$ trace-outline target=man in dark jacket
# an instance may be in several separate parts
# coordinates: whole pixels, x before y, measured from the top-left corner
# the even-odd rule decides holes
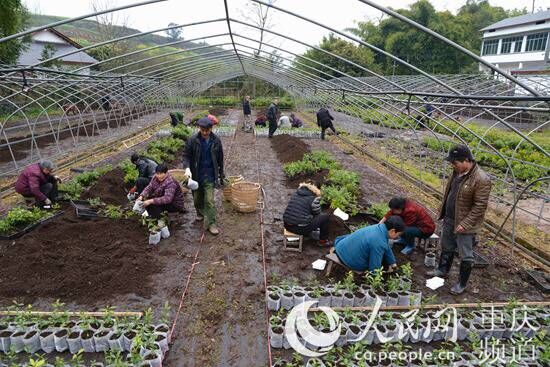
[[[325,138],[325,130],[327,129],[331,129],[335,135],[336,134],[337,134],[332,122],[334,119],[326,108],[325,109],[324,107],[319,109],[317,113],[317,123],[320,128],[321,126],[321,139],[324,140]]]
[[[441,239],[441,255],[437,269],[427,273],[431,276],[445,277],[451,269],[455,251],[457,247],[461,260],[459,278],[459,282],[452,287],[451,293],[460,294],[464,292],[474,263],[473,247],[476,233],[480,230],[488,204],[491,187],[491,182],[489,177],[477,164],[467,146],[459,144],[451,149],[446,160],[450,162],[453,167],[454,171],[447,183],[438,219],[443,220],[443,227]]]
[[[412,200],[401,197],[394,197],[389,202],[389,207],[390,209],[379,223],[383,223],[392,215],[400,216],[403,220],[406,226],[406,227],[398,242],[396,242],[405,245],[401,253],[408,255],[414,251],[416,238],[428,238],[435,232],[435,224],[425,208]]]
[[[59,178],[53,175],[54,165],[50,160],[41,160],[40,162],[31,165],[25,168],[19,176],[15,184],[15,191],[25,197],[28,198],[34,197],[37,205],[42,206],[48,206],[57,200],[58,193],[57,184]]]
[[[249,130],[250,132],[252,128],[251,123],[251,113],[250,100],[250,96],[246,96],[243,102],[243,110],[244,120],[243,129],[248,132]]]
[[[187,141],[183,155],[183,166],[186,171],[186,175],[198,182],[199,188],[193,192],[194,202],[197,214],[197,220],[204,221],[204,228],[214,235],[219,234],[219,230],[216,225],[216,213],[214,199],[214,188],[223,185],[224,177],[223,153],[222,142],[212,131],[212,123],[210,119],[206,118],[202,118],[197,121],[201,132],[194,135]]]
[[[136,192],[139,195],[150,182],[154,175],[158,164],[153,160],[146,157],[140,156],[136,153],[133,153],[131,157],[131,162],[135,165],[138,172],[138,177],[136,181],[135,190],[131,190],[130,193]]]
[[[269,132],[268,137],[272,139],[273,135],[277,129],[278,125],[278,121],[280,113],[278,106],[278,100],[279,99],[275,98],[269,107],[266,116],[269,123]]]
[[[284,228],[293,233],[304,235],[319,240],[319,246],[329,246],[328,236],[329,226],[329,215],[321,213],[320,199],[321,193],[319,189],[315,185],[307,183],[301,183],[297,191],[292,195],[283,215]]]

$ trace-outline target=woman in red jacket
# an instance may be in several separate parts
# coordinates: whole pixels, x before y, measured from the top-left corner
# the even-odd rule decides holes
[[[415,247],[415,238],[428,238],[435,232],[435,224],[433,220],[424,208],[415,202],[411,200],[400,197],[394,197],[389,202],[390,210],[379,223],[383,223],[389,216],[396,215],[401,217],[405,223],[406,227],[404,232],[397,243],[403,244],[405,246],[401,253],[408,255],[412,253]]]

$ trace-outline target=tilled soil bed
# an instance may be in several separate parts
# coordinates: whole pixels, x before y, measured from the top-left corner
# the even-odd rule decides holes
[[[126,197],[127,193],[125,189],[124,173],[118,166],[111,171],[106,174],[99,177],[96,183],[89,188],[89,190],[82,195],[83,199],[101,198],[102,201],[107,204],[118,205],[124,205],[129,203]]]
[[[66,208],[63,215],[45,224],[28,234],[14,241],[0,241],[0,298],[9,299],[19,298],[22,302],[33,302],[39,297],[89,303],[105,299],[112,299],[113,295],[133,293],[143,297],[149,296],[152,291],[150,277],[162,267],[149,248],[143,245],[147,230],[135,219],[114,220],[101,218],[86,221],[76,217],[71,208]]]
[[[295,161],[303,159],[304,154],[309,153],[310,151],[309,145],[302,140],[296,137],[287,134],[283,134],[274,136],[271,140],[271,145],[273,149],[276,153],[278,158],[284,164]]]

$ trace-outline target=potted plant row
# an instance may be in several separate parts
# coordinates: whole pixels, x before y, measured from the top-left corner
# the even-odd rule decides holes
[[[382,301],[382,306],[390,306],[394,305],[405,306],[417,306],[421,304],[422,295],[421,291],[412,291],[410,264],[402,266],[403,274],[399,275],[394,275],[385,280],[381,269],[367,275],[363,284],[357,285],[354,280],[353,273],[349,272],[343,281],[332,285],[310,287],[292,286],[285,284],[278,286],[269,286],[267,290],[266,299],[269,311],[277,311],[281,308],[288,310],[301,303],[313,300],[317,301],[319,306],[342,307],[348,307],[373,306],[378,298]]]
[[[493,326],[481,323],[480,312],[470,312],[457,316],[456,325],[452,316],[448,313],[436,314],[435,310],[413,316],[392,312],[380,311],[370,328],[368,325],[371,315],[346,309],[340,316],[340,337],[335,344],[339,346],[351,344],[360,341],[368,345],[399,342],[412,343],[423,342],[427,343],[451,340],[455,337],[460,341],[469,340],[477,338],[501,340],[515,337],[532,338],[538,330],[547,334],[549,323],[544,316],[548,312],[531,310],[526,319],[528,323],[515,325],[510,314],[506,314],[502,323],[498,323]],[[278,312],[270,317],[270,341],[273,348],[288,348],[283,332],[286,320],[283,308]],[[323,312],[312,313],[308,321],[315,329],[330,332],[328,320]]]
[[[169,329],[166,323],[168,318],[163,316],[161,325],[153,325],[151,310],[145,311],[143,317],[130,317],[122,318],[114,317],[112,309],[107,309],[103,318],[96,318],[81,314],[77,320],[71,320],[68,313],[59,309],[63,304],[56,302],[54,306],[54,311],[48,319],[35,316],[32,312],[32,307],[28,306],[26,311],[18,313],[12,318],[0,319],[0,351],[6,354],[23,352],[34,353],[41,351],[45,353],[60,352],[68,352],[72,354],[76,354],[81,351],[87,353],[114,351],[129,352],[138,345],[143,356],[148,355],[145,359],[153,361],[159,359],[168,351],[169,335]]]

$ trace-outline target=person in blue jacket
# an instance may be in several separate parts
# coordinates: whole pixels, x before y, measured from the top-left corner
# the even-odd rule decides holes
[[[347,235],[337,237],[335,241],[335,252],[340,261],[349,268],[355,271],[373,271],[380,268],[385,265],[391,268],[396,267],[396,260],[388,242],[389,239],[398,239],[406,228],[402,218],[398,216],[390,216],[384,223],[367,226]]]

